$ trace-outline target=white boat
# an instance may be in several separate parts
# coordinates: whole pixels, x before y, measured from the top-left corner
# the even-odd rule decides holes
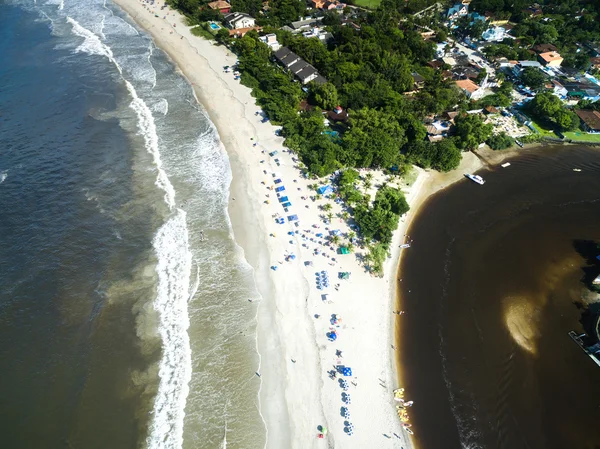
[[[482,185],[486,182],[478,175],[466,174],[464,176],[476,183]]]

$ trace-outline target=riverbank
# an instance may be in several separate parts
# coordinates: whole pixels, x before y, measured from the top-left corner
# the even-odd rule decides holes
[[[392,393],[398,385],[392,361],[394,352],[392,305],[396,295],[395,267],[406,228],[429,188],[431,175],[421,171],[412,186],[402,186],[412,209],[394,236],[394,253],[385,266],[386,276],[382,279],[367,274],[359,262],[362,252],[339,256],[320,234],[335,230],[346,236],[350,230],[343,221],[335,217],[329,225],[324,223],[320,207],[331,203],[333,215],[342,211],[340,205],[328,199],[310,201],[309,181],[301,177],[294,156],[285,150],[272,125],[263,122],[249,90],[222,69],[235,64],[235,57],[224,48],[192,35],[179,14],[156,5],[153,9],[135,0],[117,0],[118,4],[142,27],[152,35],[157,45],[168,53],[193,86],[198,98],[216,127],[229,158],[233,174],[229,212],[235,239],[252,267],[261,298],[250,298],[256,305],[256,319],[258,323],[257,348],[261,358],[254,381],[261,382],[258,406],[265,422],[268,448],[300,448],[323,447],[323,441],[317,438],[319,426],[328,427],[326,438],[329,447],[360,448],[376,446],[382,448],[402,446],[407,449],[411,444],[396,415]],[[352,367],[346,392],[340,386],[340,374],[333,380],[330,375],[342,366]],[[285,193],[292,205],[288,214],[280,206],[273,188],[286,185]],[[299,217],[299,225],[295,226],[286,219],[292,213]],[[351,272],[349,281],[337,279],[339,272]],[[263,442],[247,442],[247,447],[261,447]],[[336,332],[336,339],[333,343],[325,334]],[[276,224],[275,216],[284,217],[285,224]],[[322,290],[317,288],[316,275],[321,281]],[[323,272],[328,273],[328,282],[323,281]],[[280,152],[275,158],[268,155],[274,151]],[[350,417],[342,416],[347,408]],[[374,184],[383,179],[376,176]]]
[[[411,365],[403,378],[418,405],[413,414],[417,445],[423,448],[500,447],[581,447],[595,444],[599,433],[586,431],[597,417],[594,396],[579,394],[596,387],[597,368],[568,337],[568,330],[581,331],[582,266],[590,264],[582,254],[579,243],[589,243],[593,248],[598,239],[597,192],[598,154],[587,148],[552,146],[529,151],[510,161],[509,168],[495,167],[481,173],[487,184],[482,187],[464,181],[431,198],[409,231],[416,244],[403,258],[400,288],[406,319],[402,331],[403,363]],[[558,400],[575,412],[567,417],[541,413]],[[432,422],[436,422],[436,432],[427,432]],[[557,356],[565,363],[556,366]]]

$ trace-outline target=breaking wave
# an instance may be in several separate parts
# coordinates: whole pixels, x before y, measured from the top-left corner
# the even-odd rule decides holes
[[[153,240],[153,246],[158,259],[156,270],[158,277],[157,293],[154,302],[154,307],[159,316],[159,326],[158,331],[162,340],[162,358],[159,363],[159,382],[147,444],[149,449],[176,449],[182,447],[184,411],[191,375],[191,353],[188,333],[189,319],[187,306],[190,290],[189,286],[192,266],[192,257],[189,247],[185,211],[175,208],[175,191],[166,173],[163,169],[156,126],[152,112],[145,101],[139,96],[133,84],[124,77],[123,70],[115,58],[111,48],[107,45],[94,33],[84,27],[71,17],[67,17],[67,21],[72,27],[72,33],[85,39],[74,51],[88,54],[104,56],[116,67],[132,99],[129,106],[136,113],[138,133],[143,137],[146,151],[152,155],[157,174],[155,183],[164,193],[164,200],[172,214],[158,230]]]

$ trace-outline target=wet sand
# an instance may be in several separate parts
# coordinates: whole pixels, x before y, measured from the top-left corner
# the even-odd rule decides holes
[[[580,297],[589,296],[581,281],[587,261],[581,254],[582,241],[600,241],[600,152],[580,147],[542,147],[510,161],[512,166],[480,172],[487,182],[483,187],[463,181],[429,198],[407,232],[415,242],[404,256],[399,270],[401,303],[405,312],[397,335],[404,369],[403,382],[415,403],[411,415],[418,446],[424,449],[474,447],[497,448],[543,448],[594,447],[600,443],[598,398],[600,394],[600,369],[567,337],[568,330],[582,331]]]

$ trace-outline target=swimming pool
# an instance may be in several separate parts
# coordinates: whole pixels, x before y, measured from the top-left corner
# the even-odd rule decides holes
[[[217,24],[213,22],[210,22],[209,25],[212,30],[217,30],[221,28],[222,27]]]

